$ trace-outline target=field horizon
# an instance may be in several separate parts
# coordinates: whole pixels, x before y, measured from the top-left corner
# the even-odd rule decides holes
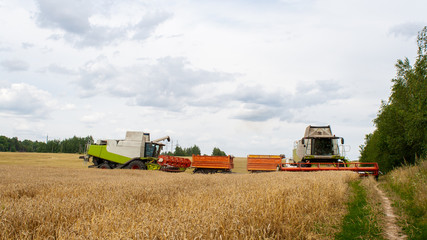
[[[86,163],[81,159],[78,158],[84,154],[66,153],[46,153],[24,152],[0,152],[0,165],[6,164],[7,165],[17,165],[40,166],[60,167],[81,168],[89,168],[87,167],[93,163]],[[234,167],[233,172],[238,173],[249,173],[246,169],[246,157],[234,157]],[[191,160],[191,156],[181,156],[187,158]],[[191,172],[189,168],[186,172]]]

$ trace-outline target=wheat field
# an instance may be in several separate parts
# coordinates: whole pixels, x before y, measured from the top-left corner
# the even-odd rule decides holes
[[[228,174],[202,175],[183,173],[169,173],[154,171],[89,169],[74,167],[42,166],[27,164],[7,164],[3,163],[0,168],[0,239],[7,239],[333,239],[334,234],[341,229],[339,225],[346,211],[347,189],[349,181],[358,177],[356,173],[344,172],[292,173],[279,172],[254,174]]]

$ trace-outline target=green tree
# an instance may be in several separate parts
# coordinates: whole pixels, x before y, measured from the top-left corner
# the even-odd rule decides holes
[[[174,153],[170,151],[165,151],[167,152],[161,152],[160,155],[163,155],[174,156]]]
[[[21,147],[21,145],[17,137],[14,137],[10,139],[10,147],[9,151],[13,152],[20,151]]]
[[[0,136],[0,151],[9,151],[9,138],[8,138],[4,136]]]
[[[220,150],[219,148],[215,147],[213,149],[212,156],[227,156],[225,152]]]
[[[28,140],[24,140],[24,142],[23,140],[21,144],[22,148],[21,151],[26,152],[34,152],[34,143],[32,141]]]
[[[34,142],[35,153],[36,152],[47,152],[47,144],[45,142],[41,142],[38,141]]]
[[[60,140],[56,140],[57,139],[53,140],[50,140],[47,142],[45,152],[57,153],[60,152]]]
[[[186,154],[186,152],[179,146],[177,146],[175,147],[174,156],[185,156]]]
[[[195,155],[200,155],[201,153],[200,149],[197,145],[193,145],[195,146],[185,149],[185,151],[188,157],[189,156],[190,156],[194,154]]]
[[[396,77],[392,81],[393,84],[391,94],[387,102],[383,101],[377,116],[374,122],[377,129],[370,135],[366,136],[365,143],[361,148],[361,161],[368,162],[378,162],[380,166],[385,172],[405,162],[410,163],[414,163],[417,157],[425,157],[427,152],[427,26],[418,34],[418,55],[413,67],[407,58],[403,60],[398,60],[396,65],[397,73]]]
[[[85,138],[73,136],[72,138],[66,139],[60,142],[61,147],[60,152],[69,153],[83,153],[85,149],[85,147],[88,142],[92,143],[94,141],[93,140],[92,136],[85,137]]]
[[[56,140],[48,141],[48,143],[41,142],[28,140],[20,141],[17,137],[9,138],[4,136],[0,136],[0,151],[8,151],[15,152],[13,151],[26,152],[50,152],[79,153],[83,153],[88,142],[93,143],[93,139],[91,135],[84,138],[74,136],[73,138],[62,140],[64,141]]]
[[[190,156],[194,154],[195,155],[200,155],[201,153],[200,148],[196,145],[193,146],[188,148],[181,148],[180,146],[176,146],[173,155],[176,156]]]

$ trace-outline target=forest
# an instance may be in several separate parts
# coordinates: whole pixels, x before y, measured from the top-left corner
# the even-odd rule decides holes
[[[93,143],[94,141],[92,136],[82,137],[77,137],[75,136],[71,138],[62,140],[49,140],[46,142],[26,140],[21,141],[17,137],[9,138],[5,136],[0,136],[0,152],[32,152],[55,153],[79,153],[81,154],[85,152],[86,144],[89,143]],[[162,152],[161,154],[177,156],[182,156],[201,155],[201,149],[196,145],[187,148],[179,146],[176,146],[174,152]],[[225,152],[220,150],[219,148],[215,147],[212,152],[212,156],[226,156]]]
[[[85,147],[88,142],[93,142],[92,136],[82,137],[77,137],[75,136],[71,138],[62,140],[49,140],[46,142],[26,140],[21,141],[17,137],[9,138],[5,136],[0,136],[0,152],[41,152],[48,153],[46,152],[57,153],[82,153],[85,151]]]
[[[411,65],[409,59],[398,60],[396,64],[397,73],[392,82],[391,92],[388,101],[383,101],[376,117],[373,122],[376,128],[374,132],[366,135],[364,144],[360,146],[360,161],[365,162],[378,162],[381,170],[387,172],[399,166],[407,164],[413,164],[421,159],[425,159],[427,151],[427,26],[417,35],[418,51],[415,63]]]

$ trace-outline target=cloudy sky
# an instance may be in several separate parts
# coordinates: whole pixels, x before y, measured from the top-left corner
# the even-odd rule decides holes
[[[408,57],[412,63],[416,55],[416,35],[427,23],[427,1],[367,0],[348,1],[332,0],[215,0],[162,0],[158,1],[102,0],[0,0],[0,129],[0,135],[34,140],[57,139],[91,135],[96,139],[123,139],[127,130],[149,131],[153,139],[170,135],[174,143],[185,148],[197,144],[203,153],[210,154],[215,146],[229,154],[240,156],[251,154],[291,154],[294,141],[301,138],[307,125],[331,125],[334,133],[345,138],[350,150],[346,155],[352,159],[359,157],[358,145],[363,144],[364,135],[373,131],[373,121],[382,101],[388,98],[397,59]]]

